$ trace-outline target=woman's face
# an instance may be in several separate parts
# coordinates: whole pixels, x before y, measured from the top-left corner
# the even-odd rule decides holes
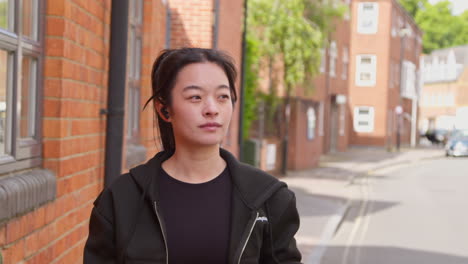
[[[227,133],[233,110],[229,82],[225,72],[217,65],[212,62],[190,64],[182,68],[176,77],[176,81],[172,91],[172,101],[169,110],[170,117],[169,120],[172,124],[175,138],[176,146],[185,145],[199,146],[218,145]]]

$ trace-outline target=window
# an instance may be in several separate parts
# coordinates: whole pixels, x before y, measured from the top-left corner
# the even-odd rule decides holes
[[[316,114],[314,108],[310,107],[309,107],[307,111],[307,137],[310,141],[311,140],[315,138],[316,118]]]
[[[141,100],[141,76],[142,54],[142,37],[143,29],[142,25],[143,21],[143,0],[136,0],[134,1],[130,1],[129,18],[127,65],[127,95],[126,136],[127,145],[126,148],[126,167],[130,168],[142,162],[146,159],[146,149],[140,142],[140,122]]]
[[[319,136],[324,136],[324,104],[323,102],[320,102],[319,107]]]
[[[343,53],[342,60],[343,64],[342,69],[342,74],[341,76],[343,80],[347,80],[348,72],[349,58],[348,49],[345,45],[345,47],[343,47]]]
[[[324,73],[326,68],[326,51],[323,47],[320,51],[321,57],[321,62],[320,67],[319,69],[321,73]]]
[[[329,60],[330,60],[329,64],[330,70],[329,68],[329,73],[331,77],[335,77],[336,75],[336,66],[337,50],[337,46],[335,41],[332,41],[330,47],[330,56]]]
[[[21,5],[17,5],[19,1],[7,0],[0,0],[0,172],[6,172],[13,169],[22,169],[40,165],[40,144],[41,144],[37,119],[39,118],[38,112],[39,108],[37,99],[40,94],[40,74],[42,62],[42,41],[39,37],[39,19],[40,1],[28,0],[23,0]]]
[[[376,56],[374,55],[357,55],[357,59],[356,60],[357,64],[356,77],[356,85],[359,86],[374,86],[376,83]]]
[[[142,27],[143,5],[143,0],[136,0],[131,2],[129,21],[128,44],[128,60],[127,81],[128,89],[127,104],[128,108],[127,129],[127,137],[132,143],[136,143],[139,133],[140,107],[141,68],[142,48]]]
[[[404,97],[408,98],[412,98],[415,96],[416,90],[416,67],[414,63],[405,60],[403,64],[403,77],[402,79],[403,81],[401,89],[401,95]]]
[[[397,20],[398,22],[397,13],[397,12],[394,8],[392,11],[392,22],[391,35],[393,38],[397,36],[398,30]]]
[[[373,132],[374,128],[374,107],[363,106],[359,106],[354,108],[354,129],[356,132],[360,132],[367,133]]]
[[[378,3],[374,2],[361,2],[358,6],[358,22],[357,20],[358,26],[358,30],[357,28],[358,33],[363,34],[373,34],[377,33],[378,25],[378,16],[379,14]]]
[[[0,176],[0,189],[3,193],[0,203],[0,222],[28,211],[54,199],[56,192],[56,177],[51,171],[40,169],[41,161],[41,138],[39,122],[41,115],[39,106],[41,102],[38,98],[42,97],[42,85],[43,29],[41,25],[43,5],[45,1],[29,0],[18,1],[14,0],[0,0],[0,174],[8,174],[8,176]]]

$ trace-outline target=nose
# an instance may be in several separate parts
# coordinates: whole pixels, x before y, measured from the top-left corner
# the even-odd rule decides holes
[[[218,115],[219,113],[219,108],[215,100],[213,99],[208,99],[210,100],[206,100],[205,103],[203,111],[203,115],[206,117],[214,117]]]

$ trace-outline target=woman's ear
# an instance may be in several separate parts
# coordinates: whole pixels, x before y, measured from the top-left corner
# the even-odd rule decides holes
[[[156,102],[155,105],[155,109],[161,119],[162,119],[166,122],[170,122],[170,114],[168,108],[159,102]]]

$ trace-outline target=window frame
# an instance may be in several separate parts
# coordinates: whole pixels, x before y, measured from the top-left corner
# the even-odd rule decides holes
[[[376,85],[377,79],[377,56],[374,54],[358,54],[360,55],[356,55],[356,80],[355,82],[356,86],[368,87],[372,87]],[[365,68],[362,64],[362,59],[364,58],[367,57],[371,59],[371,63],[370,64],[369,69],[365,69]],[[361,73],[366,72],[369,71],[370,75],[370,79],[368,80],[361,80]]]
[[[138,144],[140,135],[140,124],[141,86],[142,84],[141,79],[143,44],[143,28],[144,0],[137,0],[130,3],[128,40],[129,46],[128,44],[127,81],[127,99],[126,97],[127,104],[126,133],[125,133],[127,142],[131,144]],[[136,44],[139,39],[139,45]]]
[[[129,8],[128,31],[127,42],[128,40],[127,57],[126,90],[126,109],[125,128],[126,158],[125,167],[130,168],[143,162],[146,158],[147,149],[141,144],[141,128],[140,124],[141,118],[141,106],[142,84],[141,76],[143,60],[143,32],[145,5],[143,0],[131,1]]]
[[[349,50],[347,46],[343,46],[342,64],[342,68],[343,67],[341,72],[342,72],[341,76],[342,80],[346,80],[348,79],[349,65]]]
[[[317,112],[314,107],[311,106],[307,108],[306,114],[307,122],[306,131],[307,139],[310,140],[314,140],[316,136],[317,120]]]
[[[357,32],[360,34],[375,34],[378,32],[379,18],[379,6],[378,2],[360,2],[359,1],[358,6]],[[363,26],[364,21],[371,19],[372,25],[368,27]],[[366,5],[372,5],[373,9],[372,13],[368,11],[366,13],[365,9]]]
[[[335,41],[332,41],[330,45],[329,54],[329,75],[332,77],[336,77],[336,71],[338,52],[337,45]]]
[[[354,109],[353,114],[354,112],[353,119],[353,127],[355,132],[362,133],[370,133],[374,132],[375,122],[375,108],[372,106],[355,106]],[[364,116],[364,118],[360,113],[360,109],[364,109],[368,110],[369,114],[368,116]],[[367,126],[363,126],[359,124],[362,121],[367,121],[368,125]]]
[[[325,73],[326,69],[327,60],[326,57],[327,52],[326,48],[322,48],[320,51],[321,57],[321,62],[319,68],[320,73]]]
[[[37,3],[33,2],[32,11],[35,15],[33,16],[37,23],[37,27],[33,29],[32,39],[28,36],[22,35],[23,23],[23,1],[12,1],[8,1],[10,13],[12,10],[13,14],[8,16],[9,21],[9,29],[0,28],[0,49],[6,51],[8,55],[7,77],[6,88],[6,108],[5,149],[5,153],[0,155],[0,174],[40,166],[42,162],[42,124],[41,120],[42,114],[41,100],[43,95],[44,47],[44,30],[45,18],[43,14],[45,9],[45,4],[42,0]],[[29,108],[34,114],[33,118],[28,120],[28,125],[33,122],[33,137],[22,138],[19,134],[21,113],[20,101],[22,80],[22,65],[24,57],[32,57],[36,62],[36,67],[34,83],[28,82],[35,86],[33,92],[28,95],[28,102],[34,109]]]

